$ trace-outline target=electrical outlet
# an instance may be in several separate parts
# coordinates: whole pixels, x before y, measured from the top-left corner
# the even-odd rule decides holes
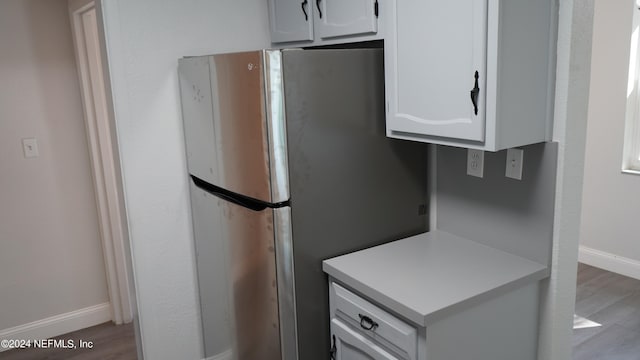
[[[522,180],[523,162],[523,149],[507,149],[506,169],[505,174],[506,177],[518,180]]]
[[[473,176],[482,178],[484,170],[484,151],[472,149],[468,149],[467,160],[467,174]]]
[[[25,158],[29,158],[38,157],[39,155],[38,146],[36,138],[23,138],[22,141],[23,149]]]

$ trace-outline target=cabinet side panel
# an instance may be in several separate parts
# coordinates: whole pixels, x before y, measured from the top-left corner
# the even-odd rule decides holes
[[[555,34],[552,12],[552,5],[556,0],[511,0],[509,1],[500,1],[500,26],[498,50],[498,94],[496,148],[503,149],[550,140],[548,136],[548,124],[551,120],[548,109],[553,98],[548,96],[548,92],[553,90],[553,77],[549,77],[549,71],[556,71],[549,66],[552,60],[550,41]]]
[[[426,331],[427,339],[427,359],[450,359],[531,360],[537,359],[538,290],[539,286],[536,282],[467,310],[450,316],[427,327]]]

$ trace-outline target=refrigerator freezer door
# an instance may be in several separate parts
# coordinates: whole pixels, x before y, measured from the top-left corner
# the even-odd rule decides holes
[[[218,165],[214,137],[213,109],[219,107],[212,103],[216,100],[212,97],[211,88],[209,61],[208,57],[183,58],[179,62],[179,74],[181,89],[182,113],[184,121],[184,127],[186,143],[187,161],[189,173],[211,183],[218,183],[217,171]]]
[[[216,55],[208,57],[186,58],[180,60],[180,80],[189,172],[201,179],[226,190],[270,203],[283,202],[289,200],[283,96],[280,51],[257,51],[251,52]],[[204,58],[207,63],[206,67],[202,64]]]
[[[197,274],[203,335],[206,358],[219,358],[239,360],[281,360],[278,302],[278,291],[276,277],[276,251],[274,225],[274,210],[269,208],[262,211],[253,211],[218,198],[191,183],[191,194],[196,255]]]

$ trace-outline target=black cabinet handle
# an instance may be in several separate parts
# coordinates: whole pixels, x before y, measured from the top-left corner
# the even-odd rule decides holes
[[[377,322],[373,321],[370,317],[360,314],[359,315],[360,321],[360,325],[363,329],[368,330],[374,330],[379,326]]]
[[[319,14],[319,18],[322,19],[322,12],[320,4],[321,0],[316,0],[316,4]]]
[[[478,79],[479,81],[479,75],[478,71],[475,71],[475,75],[474,76],[475,80],[475,84],[474,87],[470,92],[471,100],[474,107],[474,112],[477,117],[478,114],[478,105],[477,103],[480,90],[479,88],[479,84]]]
[[[308,0],[304,0],[301,4],[302,12],[303,12],[305,17],[305,21],[308,21],[308,15],[306,11],[306,5],[308,4]]]
[[[333,360],[335,360],[336,352],[337,352],[336,345],[336,340],[335,335],[332,335],[332,346],[330,350],[330,358]]]

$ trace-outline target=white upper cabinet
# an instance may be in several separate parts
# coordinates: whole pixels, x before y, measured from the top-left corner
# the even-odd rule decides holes
[[[270,24],[272,43],[285,42],[308,41],[313,40],[313,13],[314,7],[313,0],[268,0],[269,16],[271,20]]]
[[[393,79],[387,86],[395,88],[388,100],[393,121],[393,131],[408,133],[424,133],[436,136],[479,141],[484,141],[486,56],[486,2],[477,0],[460,0],[456,1],[398,1],[396,9],[398,20],[395,34],[387,45],[395,54],[388,66]],[[478,76],[478,88],[474,91],[476,72]]]
[[[387,20],[385,42],[385,67],[387,107],[387,134],[391,137],[492,151],[550,140],[555,58],[555,24],[556,0],[468,0],[448,1],[426,0],[392,0]]]
[[[302,43],[306,46],[315,45],[333,44],[342,42],[374,40],[379,39],[378,32],[379,13],[381,7],[377,0],[268,0],[272,43]]]
[[[377,0],[314,0],[317,8],[314,17],[316,32],[319,37],[323,39],[351,35],[371,33],[377,33],[378,4]]]

